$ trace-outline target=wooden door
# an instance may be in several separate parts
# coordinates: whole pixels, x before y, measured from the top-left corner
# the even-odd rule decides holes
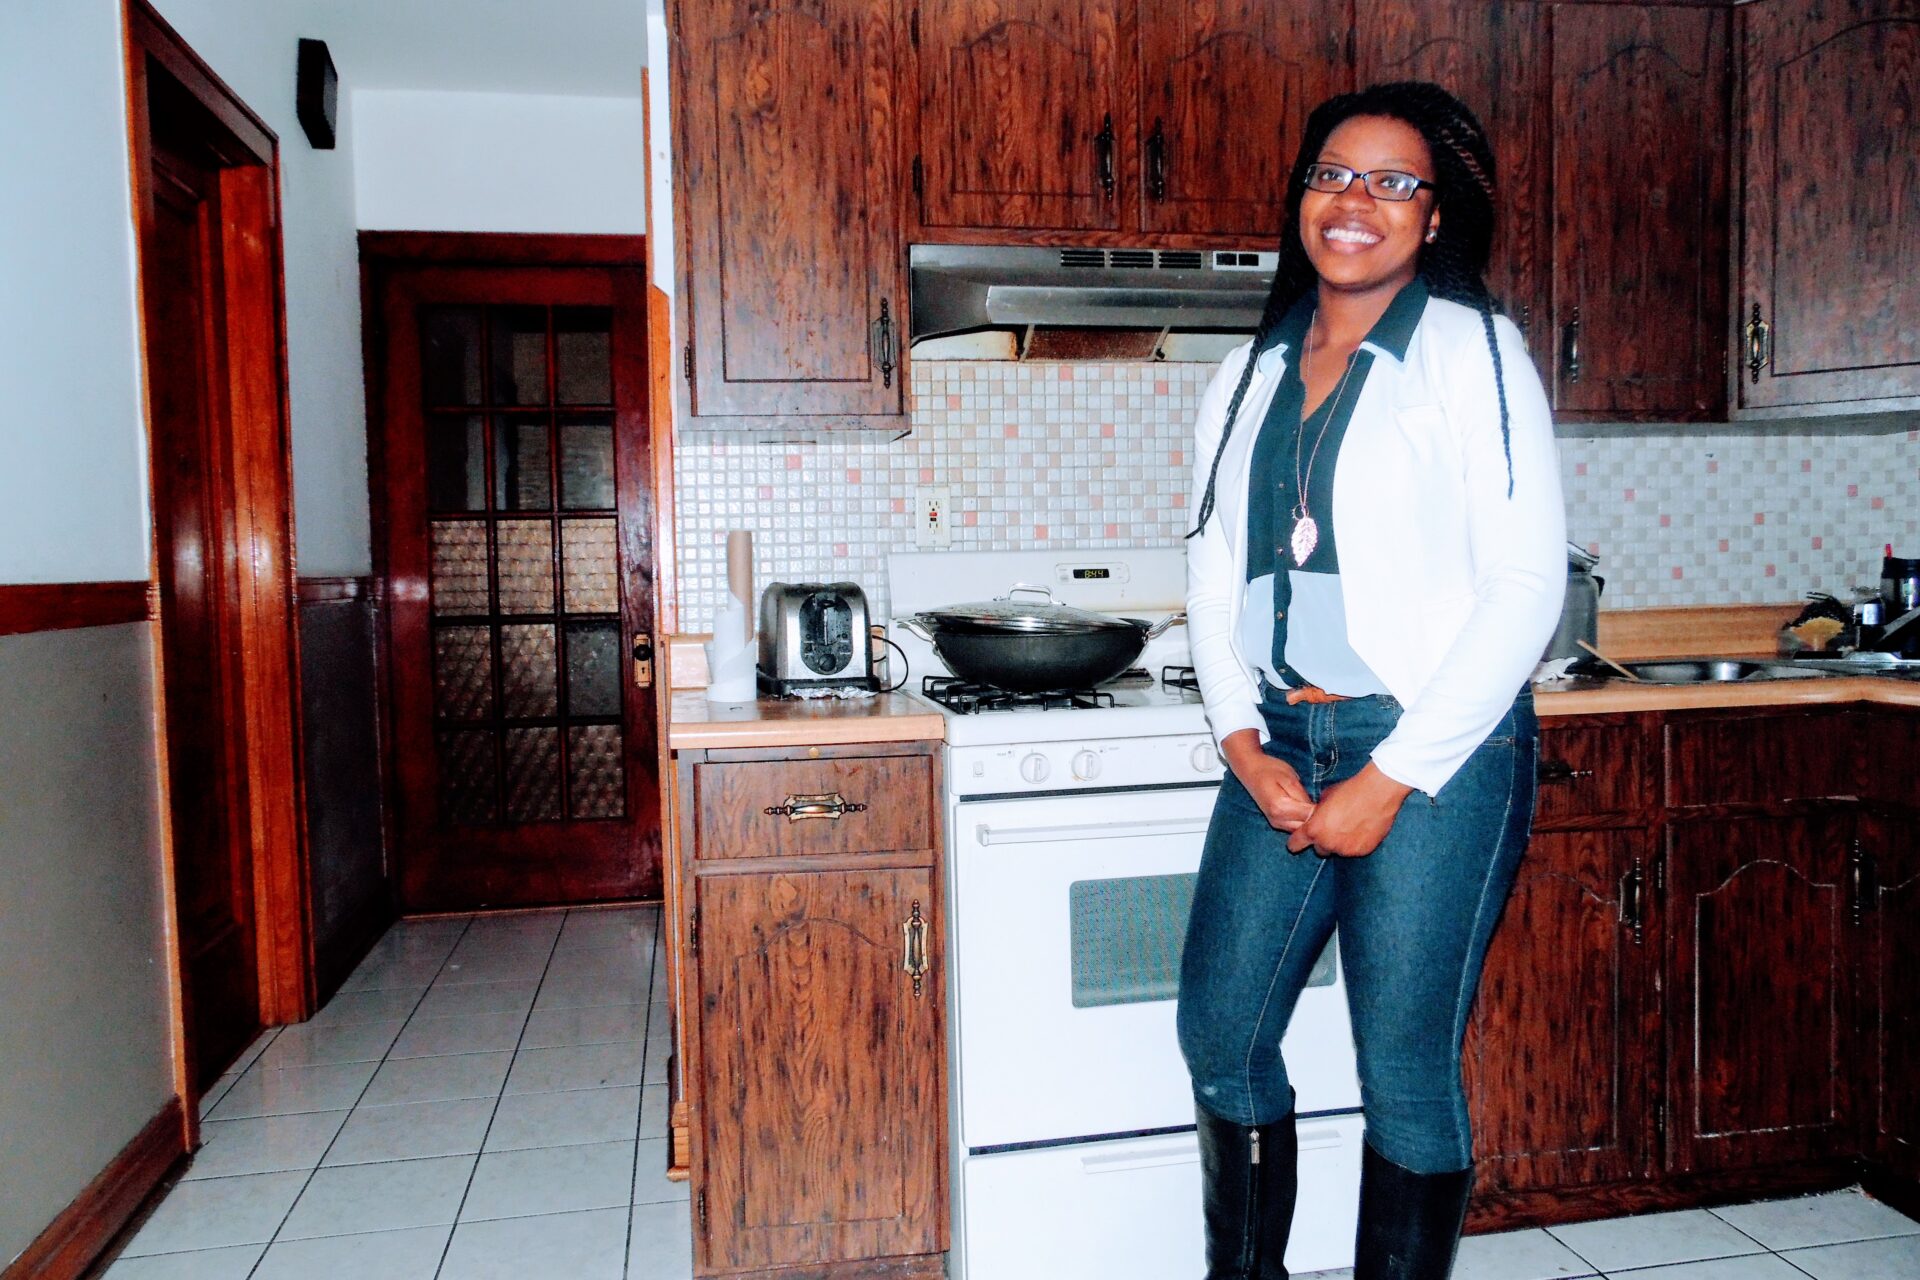
[[[1618,830],[1535,834],[1489,952],[1462,1059],[1472,1110],[1478,1196],[1617,1181],[1645,1171],[1654,1151],[1652,1092],[1657,1061],[1653,992],[1662,923],[1651,891],[1656,870],[1650,838],[1643,832]]]
[[[1669,829],[1670,936],[1668,1002],[1668,1166],[1674,1172],[1745,1169],[1798,1160],[1843,1159],[1859,1151],[1853,1124],[1851,1080],[1859,1057],[1855,1028],[1859,927],[1854,923],[1850,890],[1853,821],[1849,814],[1831,813],[1816,816],[1711,818],[1676,823]]]
[[[261,1031],[253,887],[248,836],[235,819],[247,811],[244,774],[235,764],[244,744],[233,740],[229,727],[239,722],[240,703],[222,658],[232,640],[225,623],[237,608],[229,567],[233,561],[230,480],[225,470],[224,331],[219,172],[210,158],[188,145],[166,146],[179,122],[157,118],[148,176],[152,215],[142,247],[157,554],[161,602],[170,830],[190,1073],[196,1089],[208,1087]]]
[[[1524,0],[1355,0],[1356,84],[1422,79],[1442,85],[1473,109],[1488,133],[1496,160],[1496,230],[1487,282],[1494,297],[1519,327],[1547,374],[1551,345],[1535,342],[1538,333],[1547,329],[1545,258],[1549,247],[1548,180],[1544,165],[1548,152],[1547,8]]]
[[[918,76],[915,144],[918,220],[922,236],[944,228],[1028,230],[1101,230],[1118,228],[1135,160],[1132,85],[1133,35],[1121,0],[921,0],[911,34]]]
[[[1866,1131],[1867,1152],[1901,1178],[1920,1178],[1920,1048],[1920,942],[1920,841],[1913,833],[1913,810],[1899,815],[1874,813],[1863,817],[1854,870],[1864,936],[1862,975],[1865,981],[1867,1068],[1858,1073],[1861,1103],[1868,1116]]]
[[[1920,395],[1920,184],[1920,114],[1914,99],[1920,76],[1920,14],[1910,0],[1820,0],[1750,5],[1740,11],[1744,29],[1741,207],[1741,282],[1732,329],[1740,407],[1791,405]]]
[[[1347,46],[1352,0],[1306,0],[1281,6],[1262,0],[1141,0],[1139,7],[1140,95],[1137,130],[1139,224],[1142,232],[1257,237],[1270,242],[1279,232],[1291,164],[1312,107],[1351,86]]]
[[[1619,4],[1560,5],[1551,9],[1553,253],[1553,406],[1564,415],[1696,421],[1720,416],[1725,397],[1725,265],[1728,12],[1719,9]]]
[[[685,322],[691,337],[686,365],[692,414],[700,419],[805,416],[856,426],[904,427],[905,257],[900,247],[894,140],[894,5],[853,0],[811,0],[777,7],[752,0],[700,0],[676,6],[675,49],[680,122],[677,203],[683,218]]]
[[[631,656],[653,633],[653,511],[642,282],[637,268],[417,268],[387,274],[380,304],[384,381],[379,474],[384,490],[384,570],[388,586],[399,877],[404,908],[413,911],[583,902],[659,896],[660,870],[655,689]]]
[[[703,876],[697,880],[699,1037],[704,1097],[700,1100],[702,1143],[696,1155],[696,1254],[702,1274],[938,1253],[944,1246],[944,1114],[939,1085],[946,1050],[938,1011],[944,990],[932,868]],[[917,911],[932,930],[926,943],[929,967],[918,986],[903,967],[903,930]]]

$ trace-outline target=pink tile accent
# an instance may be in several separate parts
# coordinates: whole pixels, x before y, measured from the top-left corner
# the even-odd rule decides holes
[[[1599,556],[1601,552],[1601,548],[1599,542],[1587,543],[1587,548],[1589,555],[1595,556]]]
[[[1859,496],[1858,484],[1848,484],[1846,492],[1848,498],[1855,498]]]
[[[1885,506],[1885,500],[1881,497],[1873,497],[1870,502],[1870,508],[1873,510],[1882,510]]]
[[[1116,431],[1115,425],[1110,423],[1101,424],[1100,433],[1101,438],[1106,439],[1111,439],[1115,437]]]
[[[1172,504],[1175,509],[1184,509],[1187,504],[1187,495],[1183,493],[1176,493],[1173,497]]]
[[[1671,516],[1667,514],[1661,514],[1658,519],[1659,526],[1662,528],[1670,528],[1672,523]]]
[[[1008,439],[1016,439],[1019,435],[1019,429],[1017,425],[1013,424],[1008,424],[1003,427],[1003,438]]]
[[[757,487],[757,495],[760,500],[771,500],[774,496],[774,487],[770,485],[762,485]]]
[[[1683,569],[1679,566],[1674,566],[1671,571],[1671,575],[1672,579],[1677,581],[1683,579]]]
[[[961,522],[963,527],[976,527],[978,523],[978,512],[971,510],[962,511]]]
[[[1074,380],[1074,367],[1069,364],[1063,364],[1058,371],[1059,380],[1065,382],[1069,382]]]
[[[1801,473],[1811,473],[1813,469],[1812,459],[1802,459],[1800,465]]]
[[[893,514],[905,514],[908,508],[906,499],[902,497],[896,497],[891,500],[891,510]]]
[[[946,406],[948,410],[960,410],[962,407],[962,396],[951,394],[946,397]]]
[[[1757,526],[1763,526],[1766,522],[1766,516],[1764,512],[1755,512],[1753,523]]]
[[[1764,567],[1764,576],[1768,578],[1772,578],[1777,576],[1777,570],[1775,564],[1766,564]]]
[[[1169,455],[1169,465],[1179,467],[1184,465],[1184,450],[1172,450]]]
[[[1045,541],[1048,537],[1048,526],[1042,524],[1033,526],[1033,536],[1036,541]]]
[[[927,467],[920,469],[919,475],[921,484],[929,484],[934,482],[935,474],[933,468]]]
[[[1706,472],[1709,474],[1717,474],[1719,470],[1719,464],[1717,460],[1708,460],[1706,464]]]
[[[849,544],[845,543],[835,543],[833,549],[833,553],[836,558],[844,558],[848,556],[849,552]]]
[[[1730,551],[1730,540],[1721,538],[1718,542],[1718,550],[1723,553]]]
[[[1584,462],[1579,462],[1575,464],[1575,475],[1582,478],[1588,474],[1588,464]]]
[[[849,468],[846,473],[849,484],[859,484],[861,481],[861,471],[857,468]]]
[[[1154,394],[1164,396],[1170,394],[1170,383],[1166,380],[1156,380],[1154,384]],[[1108,536],[1117,536],[1109,534]]]
[[[1628,488],[1624,490],[1624,500],[1629,503],[1636,501],[1636,490],[1633,488]]]
[[[1108,523],[1103,526],[1104,530],[1103,537],[1111,539],[1119,537],[1119,526],[1114,523]]]
[[[1814,536],[1811,540],[1811,549],[1820,551],[1823,547],[1823,538],[1820,536]]]
[[[796,453],[791,453],[786,455],[785,460],[786,469],[790,471],[800,470],[803,466],[803,459],[801,455]]]
[[[1087,503],[1090,509],[1098,510],[1103,509],[1104,499],[1103,495],[1095,493],[1087,496]]]

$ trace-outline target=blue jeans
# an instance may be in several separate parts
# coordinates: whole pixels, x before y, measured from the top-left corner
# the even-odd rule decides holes
[[[1293,853],[1231,773],[1221,787],[1207,835],[1183,954],[1178,1007],[1178,1037],[1201,1107],[1243,1126],[1270,1123],[1293,1110],[1293,1096],[1279,1045],[1314,961],[1337,925],[1369,1142],[1382,1156],[1416,1173],[1448,1173],[1471,1164],[1469,1122],[1460,1071],[1460,1048],[1486,951],[1529,836],[1534,796],[1537,726],[1530,692],[1525,693],[1435,799],[1416,791],[1406,799],[1388,835],[1372,854],[1357,859]],[[1402,714],[1399,703],[1386,695],[1290,707],[1275,693],[1262,706],[1272,736],[1265,751],[1293,766],[1311,796],[1359,772]]]

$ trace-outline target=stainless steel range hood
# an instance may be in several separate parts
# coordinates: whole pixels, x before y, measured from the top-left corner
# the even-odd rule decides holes
[[[1061,358],[1138,358],[1160,354],[1167,334],[1247,334],[1257,325],[1276,266],[1277,254],[1230,250],[1156,250],[915,245],[911,249],[911,342],[997,330],[1013,334],[1018,355],[1048,354]],[[1052,335],[1056,329],[1082,332]]]

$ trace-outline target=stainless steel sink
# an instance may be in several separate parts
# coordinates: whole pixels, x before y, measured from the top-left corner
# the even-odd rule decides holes
[[[1703,657],[1622,663],[1645,683],[1668,685],[1718,684],[1821,677],[1843,673],[1791,661],[1744,658]]]

